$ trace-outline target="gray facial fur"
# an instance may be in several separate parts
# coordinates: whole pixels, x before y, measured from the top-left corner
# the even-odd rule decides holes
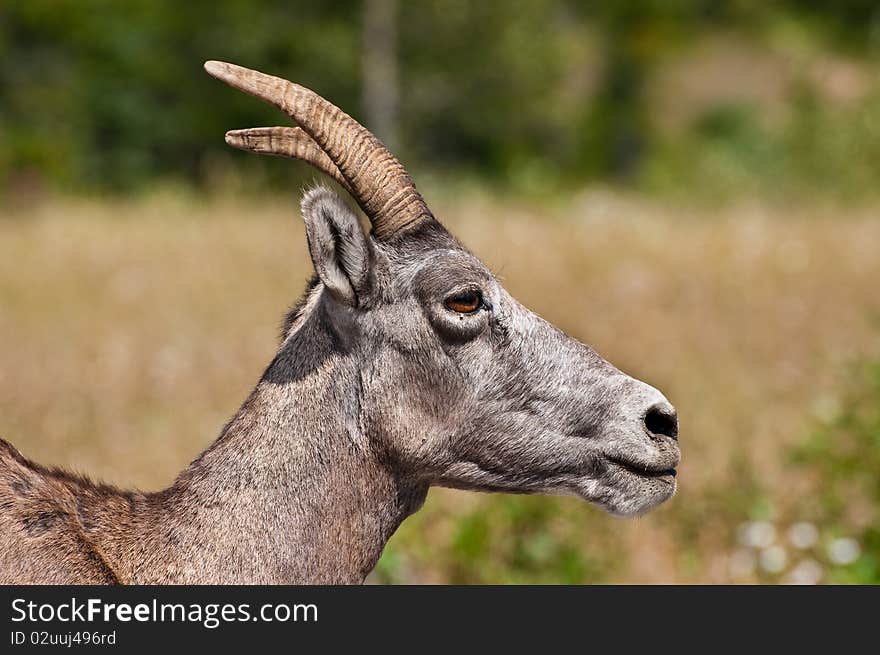
[[[371,273],[373,291],[362,312],[344,312],[346,346],[358,351],[362,382],[361,418],[373,444],[393,459],[395,466],[428,484],[478,490],[576,495],[617,515],[634,515],[650,509],[673,495],[678,461],[677,422],[673,408],[657,390],[620,372],[591,349],[569,337],[521,305],[507,293],[485,266],[446,232],[435,230],[426,249],[425,238],[390,246],[375,243],[366,249],[377,252]],[[477,290],[484,300],[483,307],[470,315],[445,308],[444,299],[462,289]],[[309,192],[306,203],[313,209],[320,206],[351,213],[331,192],[321,188]],[[644,420],[650,411],[659,416],[667,434],[651,433]]]

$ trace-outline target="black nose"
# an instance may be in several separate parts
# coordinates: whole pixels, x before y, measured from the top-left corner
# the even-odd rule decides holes
[[[648,409],[645,416],[644,421],[646,428],[650,434],[656,437],[662,435],[673,439],[677,439],[678,433],[678,423],[676,410],[667,404],[657,404]]]

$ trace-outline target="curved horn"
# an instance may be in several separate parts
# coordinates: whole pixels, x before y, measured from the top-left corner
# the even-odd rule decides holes
[[[224,62],[208,61],[204,66],[208,73],[232,86],[274,105],[289,115],[326,153],[348,182],[353,196],[372,223],[374,236],[378,239],[387,239],[399,231],[434,219],[410,177],[400,163],[381,142],[364,127],[337,107],[309,89],[283,79]]]
[[[239,149],[257,153],[302,160],[332,178],[350,193],[354,194],[348,182],[329,157],[307,133],[298,127],[259,127],[226,132],[225,138],[226,144]]]

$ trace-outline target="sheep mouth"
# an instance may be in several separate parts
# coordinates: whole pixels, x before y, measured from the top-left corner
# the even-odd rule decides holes
[[[630,473],[645,478],[665,478],[674,479],[677,475],[677,469],[673,467],[665,468],[661,468],[647,464],[636,463],[615,458],[607,458],[609,462]]]

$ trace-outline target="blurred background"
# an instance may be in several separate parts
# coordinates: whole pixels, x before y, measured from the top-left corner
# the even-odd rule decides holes
[[[300,189],[321,177],[303,164],[232,151],[222,143],[226,129],[288,123],[273,109],[210,78],[200,67],[205,59],[222,59],[285,77],[314,89],[366,124],[399,154],[437,215],[499,275],[512,295],[628,372],[662,389],[680,411],[683,458],[678,496],[657,511],[636,520],[615,519],[575,499],[431,491],[426,506],[394,535],[370,581],[396,583],[880,583],[880,6],[869,0],[644,0],[631,2],[556,0],[495,2],[367,0],[309,1],[0,0],[0,433],[29,457],[131,488],[161,489],[211,441],[248,393],[275,352],[279,321],[311,272],[297,206]]]

